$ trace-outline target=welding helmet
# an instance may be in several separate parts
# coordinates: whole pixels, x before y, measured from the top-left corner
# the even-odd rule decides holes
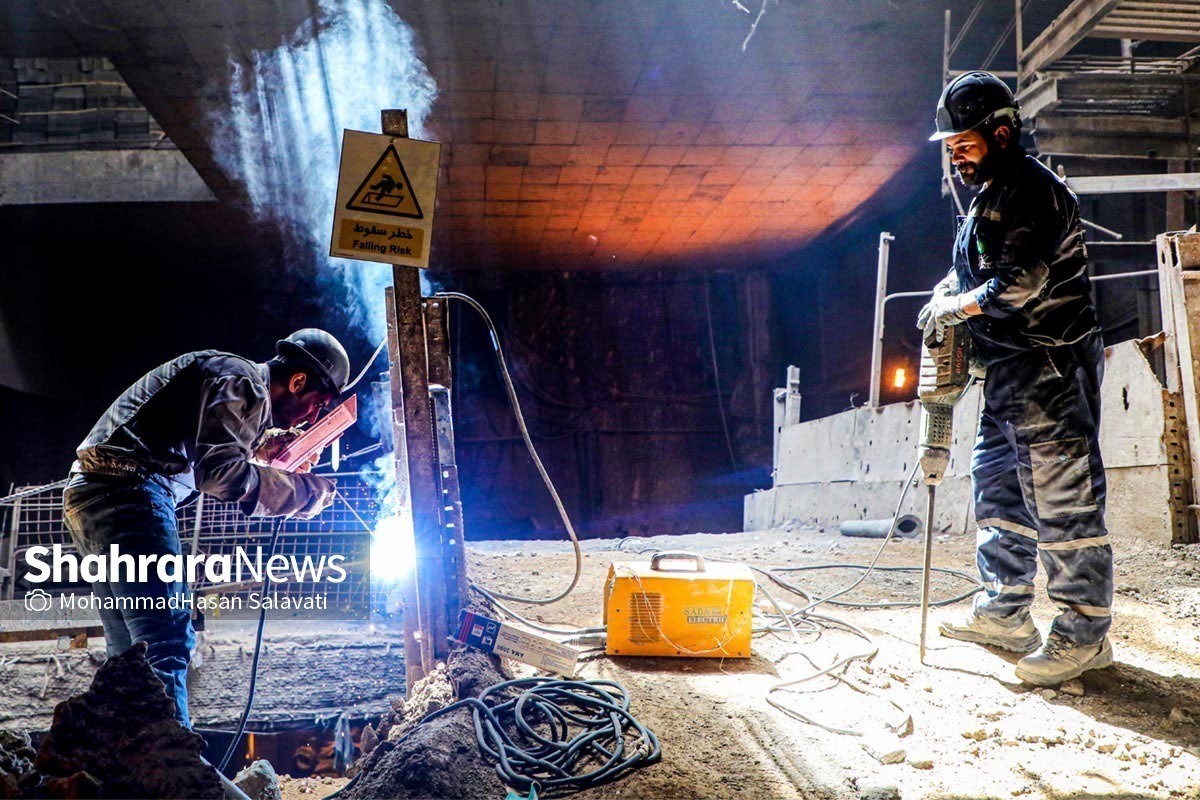
[[[1007,116],[1014,132],[1020,129],[1019,104],[1009,87],[1001,80],[990,73],[982,71],[972,71],[956,77],[944,88],[936,110],[936,132],[929,137],[929,141],[937,141],[978,128],[986,123]]]
[[[276,343],[278,357],[290,364],[308,368],[320,378],[325,385],[318,388],[331,394],[340,394],[350,377],[350,365],[347,353],[342,345],[332,334],[318,328],[306,328],[297,331]]]

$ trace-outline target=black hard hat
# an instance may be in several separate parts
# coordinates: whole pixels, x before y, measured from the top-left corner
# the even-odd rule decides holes
[[[990,73],[982,71],[973,71],[957,76],[945,88],[939,101],[936,113],[936,132],[929,137],[929,141],[937,141],[972,130],[997,117],[1009,116],[1015,129],[1020,129],[1019,104],[1012,92],[1004,82]]]
[[[295,332],[277,342],[277,354],[289,363],[309,368],[322,378],[326,385],[322,389],[332,394],[339,394],[350,378],[350,365],[348,356],[343,346],[332,334],[318,328],[305,328]]]

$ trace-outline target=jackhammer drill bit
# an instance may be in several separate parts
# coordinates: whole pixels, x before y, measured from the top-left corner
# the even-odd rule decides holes
[[[918,395],[921,405],[921,437],[919,451],[919,462],[923,481],[928,488],[921,601],[921,615],[919,657],[921,664],[925,663],[934,520],[934,503],[936,487],[942,480],[948,467],[953,439],[953,409],[969,382],[969,338],[964,325],[947,329],[941,342],[931,337],[925,340],[922,352],[918,389]]]

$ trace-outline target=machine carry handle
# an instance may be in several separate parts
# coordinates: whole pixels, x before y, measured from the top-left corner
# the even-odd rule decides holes
[[[664,570],[660,565],[661,562],[669,560],[679,561],[688,560],[693,562],[696,572],[702,572],[706,571],[704,558],[700,555],[682,551],[663,551],[653,555],[651,559],[650,566],[651,570],[660,571],[682,571],[680,570]]]

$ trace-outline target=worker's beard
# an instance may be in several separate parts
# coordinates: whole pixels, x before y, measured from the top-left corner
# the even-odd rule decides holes
[[[989,140],[987,152],[979,162],[972,162],[968,161],[959,166],[954,166],[961,184],[970,187],[976,187],[981,186],[991,180],[997,173],[1000,166],[1007,157],[1008,149],[1003,149],[993,140]]]

